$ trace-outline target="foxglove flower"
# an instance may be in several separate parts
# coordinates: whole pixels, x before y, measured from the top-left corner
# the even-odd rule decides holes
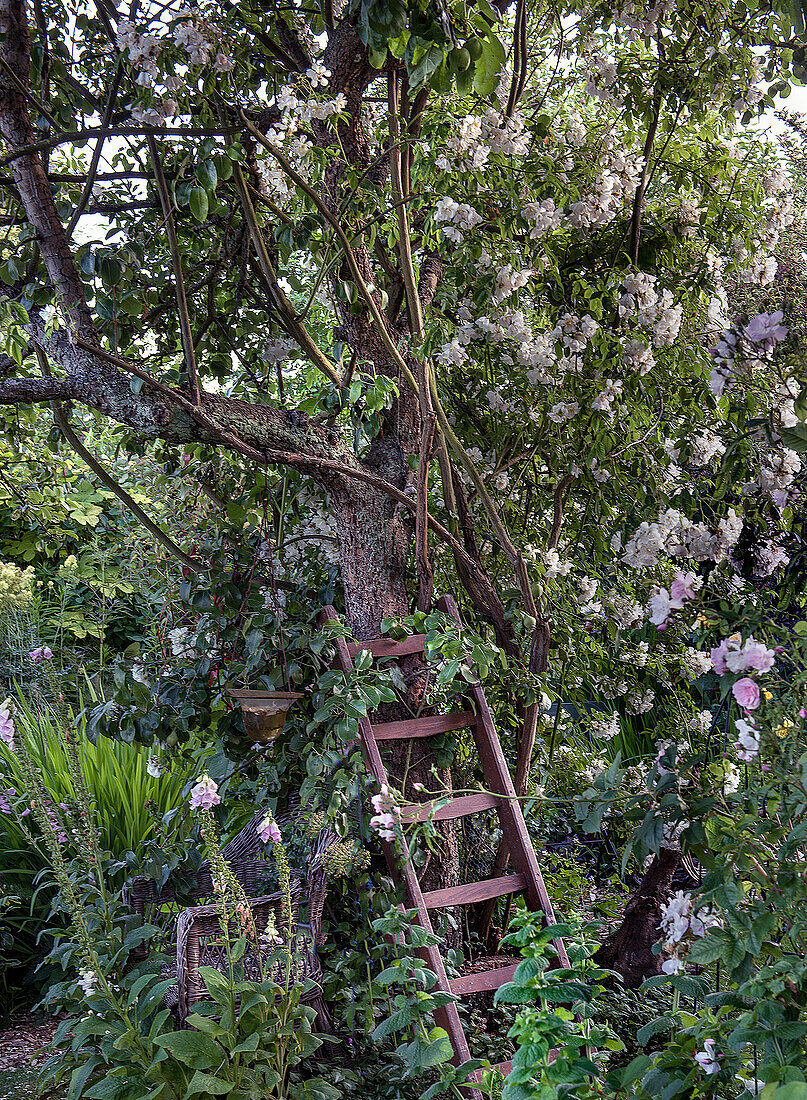
[[[190,807],[193,809],[209,809],[217,805],[221,802],[221,798],[218,793],[218,788],[216,783],[206,774],[199,777],[196,784],[192,789],[190,793]]]

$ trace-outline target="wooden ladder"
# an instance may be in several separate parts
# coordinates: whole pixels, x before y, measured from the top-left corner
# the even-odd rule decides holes
[[[379,785],[388,783],[388,775],[379,750],[379,742],[420,738],[465,728],[472,730],[489,792],[458,797],[432,812],[432,803],[414,804],[401,807],[403,823],[463,818],[477,812],[495,809],[514,869],[512,874],[423,893],[404,840],[402,858],[391,843],[382,842],[393,881],[404,884],[407,906],[416,912],[416,924],[433,933],[430,910],[483,902],[509,895],[522,894],[529,909],[543,912],[548,924],[555,924],[552,904],[542,876],[483,689],[477,680],[468,685],[468,695],[474,709],[395,722],[373,723],[367,718],[359,719],[361,744],[367,767]],[[437,978],[435,989],[458,996],[497,989],[513,978],[515,964],[449,979],[438,947],[430,946],[419,952]],[[353,668],[353,658],[362,651],[369,651],[374,657],[398,659],[424,651],[425,635],[412,635],[400,643],[385,637],[354,643],[341,638],[335,639],[338,666],[345,672]],[[453,1062],[458,1066],[471,1058],[468,1042],[454,1001],[435,1009],[436,1023],[447,1031],[454,1053]],[[438,601],[437,608],[461,623],[455,600],[447,594]],[[319,617],[322,624],[339,618],[333,606],[326,606]],[[556,941],[559,965],[568,967],[568,957],[561,941]],[[507,1061],[496,1067],[506,1076],[511,1067]]]

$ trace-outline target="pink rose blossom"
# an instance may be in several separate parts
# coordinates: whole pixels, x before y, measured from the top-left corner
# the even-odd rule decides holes
[[[732,692],[739,705],[748,710],[754,710],[758,708],[760,704],[760,691],[758,685],[750,677],[745,677],[736,681],[732,688]]]
[[[53,654],[50,648],[46,646],[33,649],[29,654],[31,661],[36,665],[40,664],[43,661],[48,661],[53,659]]]
[[[674,606],[678,608],[682,608],[685,601],[694,599],[697,591],[701,584],[701,579],[695,574],[691,572],[683,573],[677,572],[675,578],[670,587],[670,593]]]
[[[807,717],[807,709],[804,708],[800,708],[798,712],[798,716],[803,719]]]
[[[209,809],[217,805],[221,802],[217,785],[209,776],[205,774],[199,777],[196,784],[192,789],[190,793],[190,807],[193,809]]]
[[[267,843],[271,841],[278,844],[281,840],[281,833],[278,825],[273,819],[271,815],[267,815],[258,827],[258,835],[263,843]]]
[[[665,626],[668,618],[673,607],[671,601],[669,592],[664,588],[659,588],[651,597],[649,602],[650,618],[651,623],[659,627]]]
[[[727,672],[726,662],[726,658],[729,642],[725,640],[715,647],[710,650],[710,655],[715,673],[719,675],[723,675]]]
[[[747,668],[752,668],[760,672],[767,672],[773,667],[775,660],[775,652],[764,645],[764,643],[758,642],[750,637],[744,646],[745,664]]]

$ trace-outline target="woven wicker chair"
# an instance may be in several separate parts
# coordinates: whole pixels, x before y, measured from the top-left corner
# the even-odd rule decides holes
[[[196,874],[190,896],[200,904],[189,906],[179,904],[169,884],[160,890],[154,880],[138,875],[124,889],[124,900],[143,922],[156,926],[161,931],[141,948],[140,959],[155,949],[176,957],[176,961],[163,967],[163,976],[177,979],[165,994],[164,1003],[173,1010],[182,1026],[195,1002],[207,996],[198,966],[209,965],[224,972],[227,968],[226,946],[220,920],[220,906],[215,897],[208,861],[203,862]],[[294,973],[288,977],[296,983],[311,979],[316,987],[303,998],[317,1010],[316,1028],[329,1031],[328,1014],[321,995],[322,972],[316,949],[323,941],[321,922],[327,887],[326,851],[339,839],[326,827],[311,840],[303,881],[298,874],[292,878],[292,923],[295,928],[291,954]],[[265,815],[260,812],[221,851],[246,892],[259,937],[273,916],[276,928],[281,929],[281,893],[255,895],[265,881],[271,857],[256,831]],[[298,806],[276,819],[282,833],[305,822]],[[256,953],[248,950],[241,962],[246,977],[258,978],[260,970]],[[272,976],[281,986],[287,981],[286,966],[277,962]],[[299,923],[300,903],[304,896],[308,904],[307,924]]]

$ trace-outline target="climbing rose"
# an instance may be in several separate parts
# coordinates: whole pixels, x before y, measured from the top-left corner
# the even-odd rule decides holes
[[[258,835],[263,843],[267,843],[271,840],[274,844],[281,842],[281,833],[277,824],[269,813],[263,820],[258,828]]]
[[[788,328],[781,324],[784,315],[781,310],[770,314],[763,312],[751,319],[744,329],[743,334],[748,341],[768,351],[787,336]]]
[[[732,692],[739,705],[746,710],[754,710],[758,708],[760,703],[760,691],[758,686],[750,677],[745,677],[736,681],[732,688]]]
[[[735,723],[735,728],[738,734],[738,738],[734,745],[737,750],[738,759],[746,763],[752,761],[758,754],[760,745],[758,732],[753,724],[743,719],[737,719]]]
[[[48,646],[36,648],[29,652],[29,656],[32,662],[36,665],[40,664],[43,661],[48,661],[53,659],[53,653]]]
[[[665,588],[659,588],[651,597],[649,602],[650,614],[650,622],[660,628],[664,628],[672,608],[672,603],[669,594]]]
[[[773,667],[775,660],[775,651],[766,647],[763,643],[755,641],[753,638],[749,638],[744,647],[745,660],[747,668],[752,668],[760,672],[767,672]]]
[[[373,816],[370,820],[370,827],[377,832],[380,838],[389,841],[393,840],[395,836],[394,828],[398,820],[395,814],[391,813],[384,813]]]
[[[675,578],[670,587],[670,594],[672,598],[672,606],[679,609],[683,607],[685,601],[694,599],[698,590],[702,584],[701,578],[690,572],[685,573],[677,572]]]
[[[221,802],[217,785],[209,776],[205,774],[199,777],[196,784],[192,789],[190,795],[190,808],[195,809],[200,808],[205,809],[209,809],[217,805]]]

